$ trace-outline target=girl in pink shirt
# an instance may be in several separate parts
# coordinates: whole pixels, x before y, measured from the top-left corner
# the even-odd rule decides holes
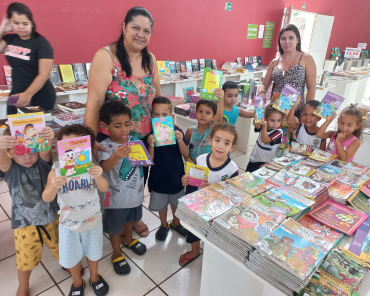
[[[325,122],[320,128],[315,135],[319,138],[330,138],[330,141],[326,149],[329,152],[334,155],[337,155],[337,158],[343,161],[348,162],[353,161],[355,154],[360,146],[361,145],[362,129],[363,131],[362,120],[362,114],[356,105],[351,104],[351,105],[343,109],[338,119],[338,131],[326,131],[327,128],[337,115],[335,114],[330,118],[329,116]]]

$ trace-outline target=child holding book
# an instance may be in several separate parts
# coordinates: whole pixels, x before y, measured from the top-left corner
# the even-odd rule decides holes
[[[108,131],[111,136],[100,143],[108,150],[98,152],[98,160],[104,172],[103,176],[108,180],[109,188],[105,194],[104,205],[103,228],[104,232],[109,234],[110,240],[113,250],[113,254],[111,258],[114,269],[117,274],[122,275],[128,274],[131,270],[129,265],[122,254],[120,247],[120,234],[123,227],[125,231],[124,242],[124,247],[129,249],[138,255],[144,255],[146,251],[146,246],[137,239],[134,240],[132,234],[134,223],[141,220],[142,216],[142,203],[144,199],[144,178],[143,169],[141,165],[132,166],[128,159],[131,148],[125,144],[135,139],[129,136],[132,124],[131,119],[131,111],[126,105],[119,101],[111,101],[105,103],[100,110],[100,120],[104,129]]]
[[[286,119],[286,121],[290,128],[295,131],[295,141],[300,144],[311,145],[313,150],[318,149],[325,150],[326,141],[316,136],[316,132],[320,129],[318,128],[317,123],[321,118],[313,113],[316,109],[320,102],[315,100],[308,101],[303,105],[301,115],[299,119],[294,115],[296,110],[299,105],[301,100],[299,95],[296,101],[289,113]],[[293,137],[293,131],[292,134]]]
[[[209,168],[208,182],[202,182],[202,189],[214,183],[223,181],[227,179],[232,178],[238,175],[238,166],[229,158],[229,153],[234,150],[238,136],[235,126],[229,123],[221,123],[213,127],[209,136],[209,142],[211,146],[211,153],[203,154],[197,157],[196,164],[205,167]],[[191,244],[192,250],[180,256],[179,263],[181,266],[185,266],[200,256],[200,239],[190,232],[189,233],[186,241]],[[189,182],[189,177],[185,175],[182,178],[182,182],[183,186],[188,186]]]
[[[249,162],[246,169],[247,172],[253,172],[258,169],[262,165],[276,157],[276,153],[278,146],[281,142],[283,134],[283,129],[282,131],[281,125],[283,117],[283,113],[276,109],[272,107],[272,102],[265,107],[265,116],[263,121],[257,123],[253,120],[253,124],[255,127],[255,132],[258,132],[259,134],[257,141],[252,151]]]
[[[42,193],[44,190],[48,175],[52,166],[51,150],[20,155],[16,155],[14,147],[18,145],[18,141],[11,134],[8,127],[0,138],[0,174],[4,179],[8,186],[10,195],[12,199],[11,229],[14,229],[14,234],[16,253],[16,266],[18,270],[18,278],[19,284],[16,296],[24,296],[29,295],[29,281],[32,270],[40,263],[44,244],[48,246],[51,251],[54,258],[59,260],[58,232],[57,205],[56,201],[49,203],[45,203],[42,198]],[[54,133],[50,127],[45,127],[41,132],[41,136],[51,142],[54,137]]]
[[[227,81],[223,84],[222,89],[224,92],[224,105],[223,120],[224,122],[228,122],[234,125],[235,125],[237,120],[240,115],[240,117],[249,118],[253,118],[254,116],[254,111],[248,111],[243,109],[236,106],[234,105],[236,104],[238,100],[239,90],[238,84],[232,81]]]
[[[361,144],[361,140],[363,127],[362,122],[362,114],[359,108],[352,104],[351,105],[343,109],[338,119],[338,131],[326,131],[327,128],[337,115],[335,114],[331,117],[327,117],[326,121],[323,124],[319,129],[316,134],[317,137],[322,139],[326,138],[330,138],[329,143],[325,150],[334,155],[338,155],[336,157],[342,161],[349,162],[353,161],[355,154],[359,148]]]
[[[55,169],[51,170],[47,179],[47,183],[42,196],[45,202],[54,202],[57,195],[57,201],[60,208],[59,212],[60,216],[59,223],[59,244],[60,256],[59,261],[61,266],[65,269],[69,269],[73,280],[69,295],[83,295],[85,286],[85,282],[82,278],[81,267],[81,260],[85,254],[90,271],[90,283],[96,295],[100,296],[108,294],[109,287],[106,281],[98,273],[98,262],[101,258],[103,253],[103,236],[102,215],[100,206],[99,197],[97,189],[104,192],[108,189],[108,182],[102,176],[102,168],[94,165],[85,173],[69,178],[60,175],[56,173]],[[92,150],[95,143],[95,135],[91,128],[78,124],[64,126],[60,129],[57,135],[58,141],[63,140],[72,139],[84,136],[90,136]]]
[[[154,147],[155,139],[153,131],[147,136],[142,139],[155,163],[151,168],[148,183],[150,195],[150,200],[149,209],[152,211],[158,211],[161,222],[161,225],[156,233],[156,239],[160,241],[164,241],[168,234],[169,228],[173,229],[186,238],[188,231],[180,224],[180,220],[176,217],[175,212],[178,206],[178,199],[184,196],[184,187],[181,182],[181,178],[184,174],[184,167],[183,158],[189,157],[189,152],[188,143],[183,132],[175,127],[176,144]],[[152,118],[166,117],[172,115],[172,105],[170,99],[163,97],[156,97],[152,103]],[[167,210],[170,203],[173,215],[173,219],[169,225],[167,221]]]

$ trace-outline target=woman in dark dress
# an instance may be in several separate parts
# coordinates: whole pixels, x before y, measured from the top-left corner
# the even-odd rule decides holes
[[[15,2],[9,5],[7,11],[7,16],[3,18],[0,28],[0,53],[4,53],[8,63],[12,68],[12,89],[9,95],[15,95],[19,96],[16,107],[8,105],[7,114],[17,114],[17,107],[25,107],[29,105],[35,106],[39,106],[47,110],[53,109],[55,103],[56,97],[55,89],[49,79],[49,77],[53,64],[53,49],[48,41],[36,31],[36,26],[33,20],[32,14],[28,7],[24,4]],[[5,34],[14,30],[15,34]]]

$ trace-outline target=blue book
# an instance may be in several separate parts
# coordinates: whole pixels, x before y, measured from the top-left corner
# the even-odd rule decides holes
[[[176,144],[176,141],[174,133],[174,129],[173,120],[172,116],[167,116],[169,117],[152,118],[153,134],[154,132],[155,142],[155,146],[158,147],[168,145]]]

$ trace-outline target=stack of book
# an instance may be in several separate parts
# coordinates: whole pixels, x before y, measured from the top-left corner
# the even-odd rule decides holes
[[[44,112],[44,115],[45,121],[49,121],[52,120],[51,112],[46,110],[43,108],[39,106],[30,106],[26,107],[21,107],[17,108],[17,113],[20,114],[28,114],[33,113]]]
[[[62,103],[58,103],[58,108],[64,112],[71,112],[77,115],[83,116],[85,113],[86,108],[86,104],[80,103],[81,102],[71,101],[73,102]]]
[[[84,124],[84,120],[83,117],[77,115],[71,112],[67,113],[65,113],[57,114],[52,117],[52,120],[61,125],[62,126],[75,124],[79,124],[83,125]]]

